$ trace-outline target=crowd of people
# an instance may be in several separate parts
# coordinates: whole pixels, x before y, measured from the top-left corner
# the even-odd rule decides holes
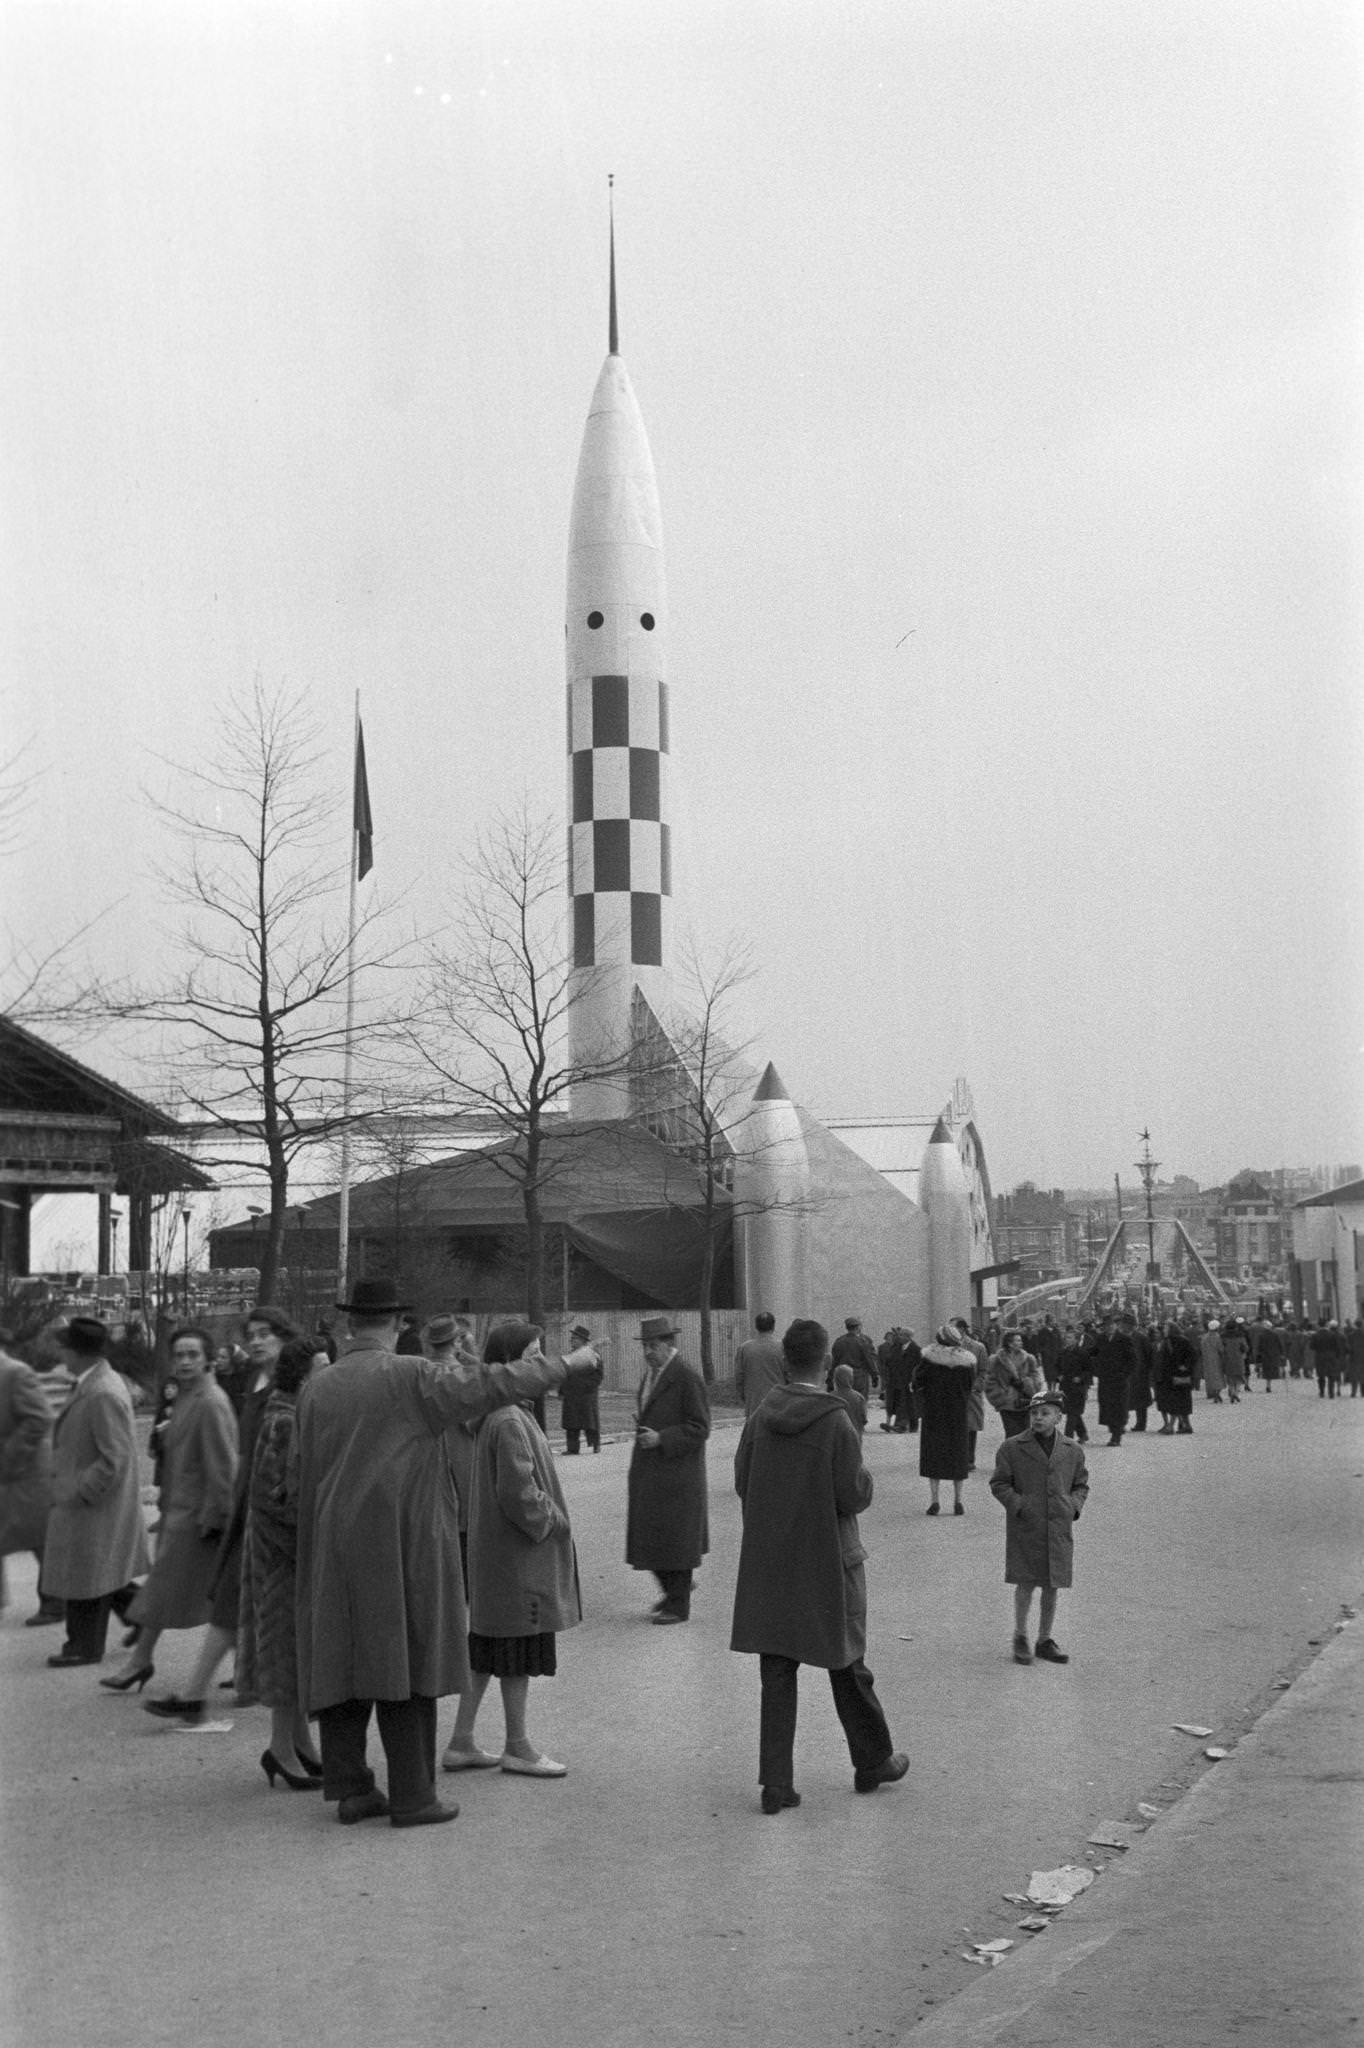
[[[164,1631],[203,1629],[189,1683],[145,1701],[146,1712],[190,1727],[202,1721],[228,1656],[236,1701],[269,1708],[272,1732],[259,1761],[271,1787],[322,1792],[345,1825],[381,1816],[404,1828],[452,1821],[459,1807],[437,1796],[437,1701],[459,1696],[439,1768],[558,1779],[568,1770],[528,1735],[529,1681],[556,1674],[558,1637],[582,1619],[578,1565],[567,1506],[543,1425],[545,1395],[560,1392],[568,1456],[600,1449],[601,1354],[580,1322],[563,1357],[546,1357],[540,1328],[519,1319],[494,1325],[479,1353],[467,1318],[438,1314],[419,1327],[385,1281],[358,1281],[344,1305],[349,1334],[306,1336],[268,1304],[248,1314],[243,1352],[191,1324],[170,1334],[170,1371],[149,1437],[160,1512],[147,1530],[132,1399],[99,1319],[74,1315],[55,1332],[58,1361],[41,1374],[0,1348],[0,1556],[30,1549],[40,1565],[37,1625],[65,1623],[53,1669],[101,1665],[113,1617],[124,1627],[125,1660],[100,1685],[142,1693]],[[779,1340],[766,1313],[736,1357],[735,1390],[746,1411],[734,1469],[744,1517],[731,1647],[759,1657],[761,1807],[771,1814],[793,1805],[797,1669],[802,1662],[828,1669],[860,1792],[905,1775],[864,1660],[866,1608],[857,1520],[873,1489],[860,1447],[872,1394],[880,1389],[886,1433],[915,1434],[932,1517],[949,1482],[958,1517],[989,1406],[1004,1430],[989,1485],[1007,1514],[1006,1578],[1015,1588],[1014,1658],[1066,1664],[1054,1634],[1057,1593],[1071,1583],[1073,1531],[1088,1492],[1085,1414],[1091,1387],[1110,1448],[1160,1414],[1159,1434],[1189,1434],[1195,1395],[1235,1404],[1259,1381],[1314,1377],[1323,1400],[1364,1388],[1362,1325],[1187,1317],[1145,1327],[1130,1313],[1059,1326],[1053,1317],[977,1336],[957,1317],[922,1347],[901,1327],[875,1348],[854,1316],[832,1344],[818,1322],[796,1321]],[[678,1351],[673,1317],[645,1317],[626,1501],[625,1561],[658,1581],[654,1626],[685,1624],[709,1539],[705,1453],[712,1423],[705,1383]],[[504,1722],[501,1748],[480,1746],[476,1718],[495,1678]],[[366,1749],[372,1717],[387,1761],[387,1790],[379,1791]],[[1041,1595],[1037,1639],[1028,1636],[1033,1595]]]

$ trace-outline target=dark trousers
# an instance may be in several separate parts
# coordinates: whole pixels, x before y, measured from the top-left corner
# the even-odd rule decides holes
[[[793,1787],[799,1662],[786,1656],[765,1653],[760,1656],[761,1701],[760,1722],[760,1783],[765,1787],[784,1790]],[[836,1711],[846,1737],[855,1771],[874,1770],[892,1754],[893,1746],[885,1716],[874,1689],[873,1675],[860,1658],[848,1666],[828,1671]]]
[[[65,1601],[66,1645],[71,1651],[97,1661],[104,1655],[109,1620],[116,1595],[106,1595],[96,1599],[77,1600],[69,1598]]]
[[[663,1571],[655,1570],[654,1575],[665,1597],[661,1605],[687,1619],[690,1613],[690,1603],[694,1582],[693,1572],[689,1569],[680,1571]]]
[[[886,1393],[885,1405],[888,1425],[896,1431],[906,1433],[916,1430],[918,1425],[917,1407],[912,1391],[907,1387],[897,1387]]]
[[[1079,1409],[1074,1410],[1066,1408],[1064,1437],[1084,1442],[1088,1441],[1088,1433],[1083,1417],[1083,1411]]]
[[[322,1709],[317,1715],[322,1756],[324,1799],[331,1801],[371,1791],[376,1783],[366,1757],[368,1726],[372,1709],[377,1717],[379,1733],[387,1764],[389,1805],[393,1813],[412,1813],[435,1802],[436,1702],[433,1697],[416,1695],[401,1701],[351,1699]]]
[[[600,1448],[600,1435],[599,1428],[589,1426],[583,1429],[565,1426],[567,1455],[580,1455],[580,1437],[585,1434],[590,1448],[595,1454]]]

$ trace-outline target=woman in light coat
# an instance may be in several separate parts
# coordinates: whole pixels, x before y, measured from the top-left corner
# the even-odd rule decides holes
[[[477,1423],[468,1528],[470,1686],[461,1694],[456,1722],[442,1760],[447,1771],[498,1767],[510,1774],[549,1778],[566,1776],[566,1766],[541,1753],[526,1733],[529,1679],[554,1675],[557,1668],[556,1635],[582,1619],[578,1574],[568,1515],[548,1442],[527,1408],[513,1402],[495,1408]],[[538,1355],[541,1331],[528,1323],[509,1323],[492,1331],[485,1348],[485,1363],[510,1363]],[[474,1736],[476,1716],[491,1677],[500,1682],[505,1723],[505,1746],[500,1758],[477,1748]]]
[[[231,1513],[237,1464],[237,1427],[230,1401],[213,1376],[213,1340],[206,1330],[186,1326],[172,1333],[169,1356],[179,1391],[165,1431],[160,1531],[155,1565],[127,1614],[139,1628],[122,1671],[99,1682],[111,1691],[140,1690],[154,1673],[153,1653],[162,1630],[198,1628],[211,1619],[210,1589],[220,1539]]]
[[[1018,1434],[1028,1426],[1030,1402],[1046,1383],[1038,1358],[1025,1349],[1021,1333],[1014,1329],[1005,1333],[1001,1349],[989,1360],[985,1383],[985,1397],[1000,1414],[1006,1437]]]
[[[1223,1334],[1222,1349],[1222,1367],[1226,1382],[1229,1402],[1237,1405],[1246,1386],[1250,1346],[1242,1323],[1237,1318],[1228,1324]]]
[[[100,1663],[103,1656],[110,1610],[118,1599],[131,1592],[129,1582],[148,1569],[150,1560],[142,1511],[133,1403],[126,1383],[104,1355],[107,1327],[96,1318],[74,1317],[57,1339],[66,1366],[77,1376],[74,1388],[53,1429],[53,1504],[44,1551],[43,1595],[66,1604],[67,1639],[62,1651],[47,1660],[54,1667]]]

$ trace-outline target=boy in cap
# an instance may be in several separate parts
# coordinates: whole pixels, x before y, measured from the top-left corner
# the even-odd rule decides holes
[[[1055,1389],[1043,1389],[1031,1402],[1029,1425],[1021,1434],[1005,1439],[998,1450],[990,1489],[1007,1511],[1005,1581],[1015,1587],[1014,1661],[1025,1665],[1034,1661],[1028,1638],[1029,1613],[1034,1592],[1040,1593],[1039,1634],[1034,1655],[1040,1660],[1060,1664],[1070,1661],[1053,1637],[1058,1591],[1072,1584],[1073,1528],[1089,1492],[1085,1457],[1078,1443],[1057,1434],[1065,1405]]]

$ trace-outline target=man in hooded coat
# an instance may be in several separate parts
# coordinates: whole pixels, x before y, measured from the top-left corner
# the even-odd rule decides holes
[[[773,1388],[745,1425],[736,1455],[735,1478],[743,1509],[743,1535],[737,1578],[731,1648],[761,1659],[760,1780],[765,1814],[800,1804],[793,1782],[798,1669],[801,1662],[826,1668],[853,1763],[855,1791],[866,1793],[904,1777],[909,1758],[896,1752],[866,1663],[866,1587],[857,1516],[872,1501],[872,1480],[862,1463],[860,1440],[841,1399],[820,1386],[828,1356],[828,1332],[815,1321],[792,1322],[782,1341],[789,1383]]]

